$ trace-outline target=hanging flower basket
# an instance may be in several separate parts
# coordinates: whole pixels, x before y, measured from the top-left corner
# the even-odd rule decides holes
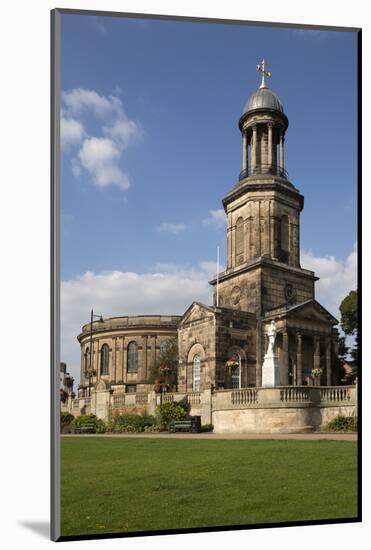
[[[227,370],[229,373],[230,374],[234,371],[239,367],[239,362],[238,358],[231,358],[226,361],[225,366]]]
[[[311,373],[313,377],[318,378],[322,375],[323,370],[320,368],[314,368],[316,369],[312,369]]]

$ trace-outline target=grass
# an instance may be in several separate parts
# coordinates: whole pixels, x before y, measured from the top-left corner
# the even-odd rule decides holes
[[[203,527],[357,517],[356,443],[343,441],[245,440],[184,440],[178,439],[86,437],[61,438],[61,481],[62,535],[73,535]]]

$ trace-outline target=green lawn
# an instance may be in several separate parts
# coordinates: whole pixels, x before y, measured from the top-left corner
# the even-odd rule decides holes
[[[179,439],[86,437],[61,438],[62,460],[61,496],[62,502],[62,535],[71,535],[170,529],[338,518],[349,518],[357,516],[356,443],[339,441],[250,440],[183,440]]]

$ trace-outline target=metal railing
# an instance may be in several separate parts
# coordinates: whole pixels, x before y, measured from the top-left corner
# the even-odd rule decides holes
[[[239,175],[239,181],[245,178],[256,175],[273,175],[281,177],[288,180],[288,172],[283,168],[278,165],[260,164],[256,164],[258,165],[248,167],[242,171]]]

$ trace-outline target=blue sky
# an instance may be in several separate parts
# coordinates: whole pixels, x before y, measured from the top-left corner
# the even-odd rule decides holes
[[[177,313],[194,299],[206,299],[207,280],[214,271],[216,245],[220,246],[222,263],[225,257],[226,233],[220,213],[222,199],[236,182],[241,168],[241,139],[237,124],[245,102],[261,83],[255,65],[264,57],[273,76],[267,84],[281,99],[290,123],[286,136],[285,162],[291,181],[306,197],[301,219],[302,267],[316,270],[323,279],[320,298],[337,316],[336,303],[354,282],[356,227],[356,80],[357,76],[356,33],[318,31],[252,26],[69,15],[62,15],[61,75],[63,128],[61,162],[61,212],[62,328],[67,342],[78,326],[87,321],[90,307],[102,309],[105,315],[166,311]],[[78,346],[62,343],[62,355],[74,364],[78,361]],[[165,284],[151,296],[145,292],[155,276]],[[184,293],[169,291],[166,281],[176,286],[176,278],[184,282]]]

